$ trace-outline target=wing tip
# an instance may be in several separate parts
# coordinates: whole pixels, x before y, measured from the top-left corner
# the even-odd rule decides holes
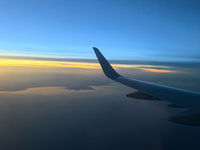
[[[94,47],[93,48],[93,49],[96,54],[100,52],[98,48]]]
[[[113,79],[114,81],[117,77],[122,76],[120,75],[114,70],[110,64],[98,49],[99,48],[93,47],[94,51],[101,66],[104,73],[107,77]]]

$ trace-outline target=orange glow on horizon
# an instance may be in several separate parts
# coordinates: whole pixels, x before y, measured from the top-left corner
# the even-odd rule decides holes
[[[45,68],[50,68],[54,67],[61,68],[77,68],[94,69],[101,69],[100,64],[98,63],[77,62],[72,62],[56,61],[38,60],[31,60],[19,59],[1,58],[0,61],[0,66],[3,66],[8,67],[6,66],[15,67],[28,67]],[[118,64],[114,64],[112,65],[114,69],[125,68],[139,69],[150,72],[159,73],[174,73],[178,71],[166,70],[160,69],[142,68],[145,67],[155,67],[157,66],[141,65],[132,65]]]
[[[149,72],[160,73],[174,73],[178,71],[166,70],[154,69],[142,68],[141,69]]]
[[[86,63],[82,62],[84,63],[78,62],[67,62],[51,61],[35,60],[29,60],[13,59],[1,59],[0,62],[0,66],[12,66],[29,67],[44,67],[42,68],[56,67],[73,68],[80,68],[95,69],[99,69],[99,65],[94,63]]]

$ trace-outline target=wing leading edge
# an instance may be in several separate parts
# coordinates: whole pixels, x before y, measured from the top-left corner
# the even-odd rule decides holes
[[[124,77],[118,74],[112,67],[106,59],[96,47],[93,47],[95,53],[105,75],[109,78],[120,83],[135,89],[139,91],[126,95],[129,97],[141,99],[156,100],[162,100],[167,101],[173,104],[174,105],[169,105],[169,107],[174,106],[178,106],[175,108],[186,108],[190,110],[178,115],[173,116],[168,118],[169,121],[179,123],[191,125],[196,125],[200,126],[200,93],[181,89],[156,84],[139,80]],[[195,119],[194,123],[191,123],[191,120],[187,123],[187,119],[184,118],[184,123],[179,120],[185,116],[190,116],[190,118],[194,117],[191,115],[195,115]]]

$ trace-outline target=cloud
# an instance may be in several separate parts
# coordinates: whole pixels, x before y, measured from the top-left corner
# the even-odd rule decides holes
[[[183,68],[197,68],[200,66],[200,62],[199,59],[195,59],[195,61],[156,61],[150,60],[152,61],[148,61],[140,60],[142,61],[134,60],[109,60],[108,58],[108,60],[111,64],[130,65],[145,65],[162,66],[168,67]],[[97,59],[82,59],[76,58],[78,59],[72,58],[54,58],[36,57],[13,57],[1,56],[0,54],[0,58],[5,58],[15,60],[38,60],[38,62],[43,61],[63,62],[72,62],[80,64],[85,64],[83,63],[91,64],[96,66],[100,66],[95,64],[99,64],[98,63]],[[199,58],[197,55],[195,58]]]
[[[55,67],[72,68],[83,68],[94,69],[98,69],[100,65],[92,63],[77,62],[73,62],[55,61],[39,60],[33,60],[17,59],[1,59],[0,62],[0,66],[13,66],[30,67],[43,67],[41,68]]]
[[[70,86],[72,87],[65,87],[65,89],[74,90],[95,90],[95,89],[89,86],[74,86],[76,87]]]
[[[200,61],[191,62],[185,61],[178,61],[180,62],[172,61],[168,62],[164,61],[140,61],[124,60],[111,60],[108,62],[115,64],[119,64],[134,65],[145,65],[160,66],[168,67],[177,68],[199,68],[200,64]]]
[[[144,68],[140,68],[143,69],[145,71],[153,72],[158,73],[175,73],[177,71],[166,70],[156,69]]]
[[[113,81],[105,77],[100,68],[100,66],[97,60],[83,60],[71,59],[69,60],[74,62],[61,62],[57,60],[48,61],[38,60],[28,60],[24,59],[11,59],[16,61],[19,61],[22,65],[25,61],[27,66],[35,64],[35,67],[19,67],[15,64],[17,66],[11,67],[7,67],[5,64],[6,72],[1,66],[0,83],[1,81],[0,91],[16,91],[25,90],[30,88],[41,87],[63,87],[70,90],[94,90],[91,86],[103,86],[111,84]],[[111,63],[119,72],[123,70],[122,75],[126,75],[126,72],[129,72],[131,76],[127,75],[134,78],[138,76],[138,79],[150,81],[155,81],[156,73],[164,73],[169,75],[162,76],[170,78],[166,81],[172,81],[176,76],[179,81],[180,76],[185,79],[189,78],[188,75],[193,73],[194,77],[187,81],[190,82],[197,82],[197,75],[198,77],[200,72],[199,70],[200,62],[168,62],[146,61],[141,61],[119,60],[110,60]],[[91,66],[96,67],[100,69],[91,68]],[[59,67],[59,65],[63,65],[65,67]],[[68,63],[69,67],[64,65]],[[2,64],[7,62],[1,61]],[[41,68],[40,65],[45,66]],[[168,74],[173,73],[171,76]],[[83,64],[82,61],[86,61]]]
[[[11,66],[32,67],[53,68],[61,67],[62,68],[79,68],[96,69],[100,69],[100,65],[96,59],[77,59],[69,58],[65,59],[55,58],[32,57],[6,57],[0,56],[2,58],[0,61],[0,66]],[[109,60],[109,61],[115,69],[122,68],[129,68],[140,69],[156,73],[167,73],[184,72],[190,70],[190,71],[195,69],[196,70],[198,69],[200,65],[200,61],[148,61],[128,60]]]
[[[112,83],[113,82],[103,76],[103,74],[101,75],[93,74],[81,74],[81,72],[80,72],[76,74],[68,73],[70,74],[64,73],[55,73],[49,72],[51,73],[45,73],[37,72],[29,74],[21,72],[21,73],[16,75],[12,75],[4,79],[4,83],[2,83],[0,87],[0,91],[11,91],[9,92],[16,91],[27,90],[27,89],[39,87],[64,87],[65,89],[74,90],[95,90],[90,86],[104,86],[108,85]],[[70,72],[70,68],[66,70]]]

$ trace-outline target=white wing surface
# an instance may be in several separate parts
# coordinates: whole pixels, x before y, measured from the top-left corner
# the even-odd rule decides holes
[[[156,84],[152,83],[124,77],[120,75],[116,72],[105,58],[97,48],[93,47],[94,50],[100,64],[104,73],[107,77],[120,83],[135,89],[139,91],[133,93],[127,94],[127,97],[136,98],[136,99],[155,100],[163,100],[172,103],[169,107],[177,108],[181,108],[181,107],[189,109],[190,110],[168,118],[169,121],[183,124],[200,126],[200,93],[181,89]]]

